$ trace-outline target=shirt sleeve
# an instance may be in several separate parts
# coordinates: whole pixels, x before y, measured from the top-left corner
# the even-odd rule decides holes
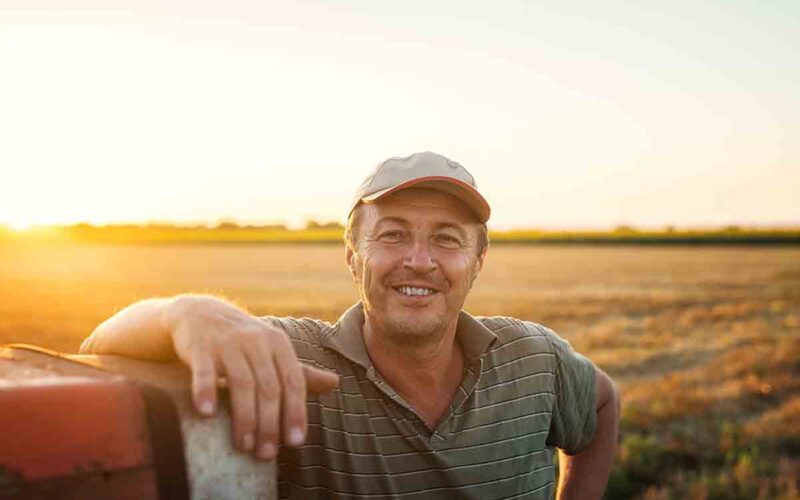
[[[304,318],[261,316],[261,320],[286,333],[292,343],[295,353],[300,361],[324,369],[331,370],[335,369],[335,363],[332,362],[330,353],[320,345],[319,333],[326,325],[323,321]]]
[[[536,325],[548,340],[555,356],[555,389],[556,397],[547,444],[560,448],[570,456],[579,453],[592,441],[596,428],[596,370],[594,364],[587,358],[576,352],[568,342],[546,327]]]

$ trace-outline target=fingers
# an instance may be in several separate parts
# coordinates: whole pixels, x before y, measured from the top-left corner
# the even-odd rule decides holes
[[[334,390],[338,385],[339,376],[334,373],[307,365],[302,365],[306,385],[308,393],[315,394],[325,394]]]
[[[290,340],[282,330],[243,328],[232,334],[202,337],[206,341],[195,340],[191,348],[190,363],[192,370],[192,394],[195,407],[200,414],[206,416],[213,415],[218,405],[217,384],[218,375],[227,377],[233,438],[236,448],[249,451],[254,450],[258,458],[272,461],[277,455],[279,445],[299,446],[304,442],[306,433],[306,391],[316,394],[329,393],[337,387],[339,378],[336,374],[300,363]]]
[[[240,350],[233,348],[223,350],[222,359],[223,368],[227,376],[232,418],[234,441],[238,448],[248,451],[255,447],[255,438],[258,425],[256,403],[256,380],[245,357]]]
[[[210,352],[202,350],[196,350],[191,359],[192,385],[192,395],[194,404],[197,411],[204,416],[210,416],[215,413],[217,404],[217,372],[214,360]]]
[[[279,431],[280,427],[281,395],[286,389],[281,387],[281,382],[273,361],[272,349],[263,340],[253,349],[246,351],[245,356],[248,362],[248,368],[252,370],[256,383],[255,395],[257,412],[256,417],[257,426],[256,453],[259,459],[270,460],[276,457],[280,440]]]
[[[291,446],[299,446],[304,442],[306,429],[306,382],[302,366],[299,362],[290,343],[287,341],[278,343],[275,353],[275,362],[282,385],[282,413],[281,417],[283,442]]]
[[[300,363],[288,338],[281,334],[271,336],[268,334],[260,337],[257,347],[245,351],[245,356],[254,374],[256,382],[256,403],[258,411],[258,427],[256,453],[259,458],[267,460],[274,458],[277,453],[277,444],[281,443],[291,446],[298,446],[304,443],[307,423],[306,410],[307,378],[311,381],[315,393],[329,392],[335,388],[338,383],[338,376],[332,373],[307,366]]]

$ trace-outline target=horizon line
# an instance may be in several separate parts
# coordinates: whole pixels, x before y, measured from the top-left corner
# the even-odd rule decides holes
[[[149,221],[106,223],[99,224],[85,221],[71,223],[39,224],[27,224],[20,226],[0,221],[0,231],[8,231],[20,233],[45,230],[79,228],[94,229],[117,229],[126,228],[135,229],[164,228],[183,230],[225,230],[267,230],[298,231],[344,229],[345,225],[339,221],[307,219],[301,226],[280,222],[253,223],[231,220],[222,220],[215,222],[186,222],[153,220]],[[498,228],[488,228],[494,232],[535,231],[539,232],[588,231],[616,232],[621,231],[657,231],[661,232],[707,230],[721,231],[726,230],[800,230],[800,222],[776,222],[736,223],[727,223],[689,224],[684,225],[671,223],[653,224],[642,224],[624,223],[604,225],[524,226]]]

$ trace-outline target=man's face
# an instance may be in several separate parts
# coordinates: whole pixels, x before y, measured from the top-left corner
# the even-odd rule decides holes
[[[376,203],[360,206],[355,252],[348,249],[346,257],[348,265],[358,286],[370,326],[391,337],[393,341],[414,344],[441,337],[454,324],[472,285],[482,266],[483,256],[477,254],[480,225],[473,214],[460,200],[443,192],[427,189],[406,189],[390,195]]]

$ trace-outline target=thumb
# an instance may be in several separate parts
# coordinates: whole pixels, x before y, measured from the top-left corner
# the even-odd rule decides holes
[[[339,379],[338,375],[332,372],[312,367],[308,365],[303,365],[304,374],[306,382],[307,392],[315,394],[322,394],[332,392],[338,385]]]

